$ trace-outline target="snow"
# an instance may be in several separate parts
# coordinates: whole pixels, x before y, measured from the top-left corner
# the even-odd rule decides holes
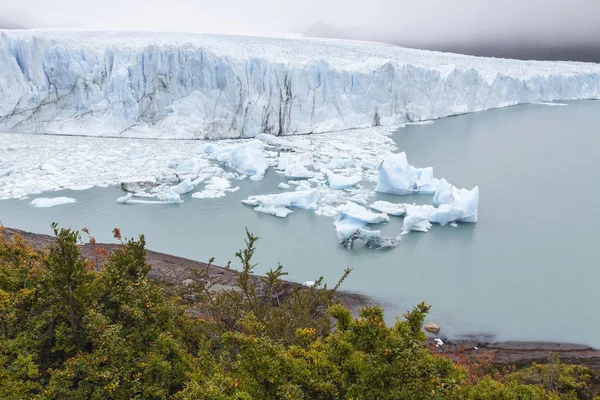
[[[378,183],[375,190],[378,192],[402,195],[419,193],[424,194],[433,194],[439,180],[433,178],[433,168],[418,168],[414,167],[408,163],[405,152],[400,153],[391,155],[384,160],[379,168]]]
[[[66,197],[57,197],[53,198],[37,198],[32,201],[31,204],[36,207],[45,208],[53,207],[66,204],[75,203],[76,201],[75,199]]]
[[[260,195],[256,196],[251,196],[246,200],[242,200],[242,203],[250,206],[254,206],[255,211],[276,216],[282,218],[293,212],[286,207],[292,207],[309,210],[316,210],[320,195],[316,189],[304,190],[275,194]]]
[[[457,114],[525,103],[600,98],[600,65],[589,63],[524,61],[482,58],[410,49],[375,43],[303,38],[287,39],[169,33],[32,30],[1,30],[0,36],[0,131],[126,137],[207,139],[254,137],[261,133],[273,135],[262,139],[283,145],[283,135],[327,132],[370,127],[374,125],[397,126],[407,122],[426,121]]]
[[[360,176],[347,176],[336,174],[332,171],[326,169],[327,179],[328,177],[329,187],[332,189],[340,190],[356,186],[363,178]]]

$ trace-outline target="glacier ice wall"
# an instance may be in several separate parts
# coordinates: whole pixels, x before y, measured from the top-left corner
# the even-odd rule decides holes
[[[600,98],[600,64],[533,62],[487,59],[407,49],[386,45],[325,40],[248,38],[202,35],[115,34],[91,32],[0,31],[0,131],[10,132],[178,138],[226,138],[253,137],[260,133],[283,135],[321,132],[423,120],[529,102]]]

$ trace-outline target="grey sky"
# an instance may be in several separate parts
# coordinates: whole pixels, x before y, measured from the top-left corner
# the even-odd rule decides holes
[[[49,25],[80,24],[92,29],[147,30],[165,30],[265,35],[289,32],[304,32],[316,23],[320,22],[360,37],[382,40],[417,43],[464,43],[494,41],[501,42],[522,41],[577,44],[600,43],[600,0],[391,0],[88,0],[0,0],[0,18],[16,12],[23,12]]]

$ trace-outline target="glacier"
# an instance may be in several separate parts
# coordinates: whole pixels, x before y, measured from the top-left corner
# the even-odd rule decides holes
[[[375,43],[303,38],[286,39],[190,34],[35,30],[19,31],[1,30],[0,39],[0,132],[42,133],[151,138],[205,139],[250,138],[262,133],[277,136],[325,132],[436,119],[447,116],[524,103],[600,98],[600,65],[583,63],[522,61],[482,58],[409,49]]]

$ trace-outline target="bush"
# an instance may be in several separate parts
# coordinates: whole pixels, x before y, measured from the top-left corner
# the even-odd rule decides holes
[[[196,274],[196,284],[186,289],[185,296],[196,299],[192,305],[171,294],[149,279],[144,236],[135,240],[122,238],[118,229],[114,232],[121,245],[100,264],[100,257],[90,262],[82,259],[79,251],[80,233],[53,225],[56,239],[47,250],[35,250],[16,235],[7,240],[0,228],[0,398],[76,399],[504,399],[590,399],[596,394],[597,376],[587,368],[563,365],[557,359],[547,366],[534,365],[530,368],[503,376],[488,371],[487,364],[456,363],[426,349],[422,325],[430,306],[421,303],[390,327],[385,322],[381,307],[365,307],[356,318],[335,300],[335,292],[349,271],[345,272],[336,286],[330,290],[319,280],[313,289],[294,286],[280,280],[285,274],[281,266],[261,277],[253,276],[252,258],[258,238],[249,233],[245,248],[236,254],[242,266],[230,289],[215,291],[206,271]],[[106,255],[100,247],[95,254]]]

